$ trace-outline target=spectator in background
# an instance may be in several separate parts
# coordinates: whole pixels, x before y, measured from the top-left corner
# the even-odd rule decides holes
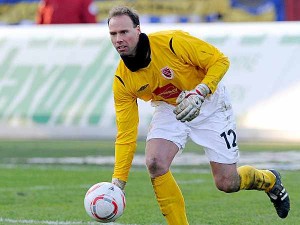
[[[41,0],[39,4],[38,10],[36,18],[36,24],[68,24],[91,23],[97,23],[96,16],[98,10],[97,7],[93,1],[94,0]]]

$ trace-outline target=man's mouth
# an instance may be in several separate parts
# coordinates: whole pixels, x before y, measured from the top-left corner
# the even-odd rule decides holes
[[[127,50],[127,47],[125,46],[118,46],[117,49],[118,52],[123,52]]]

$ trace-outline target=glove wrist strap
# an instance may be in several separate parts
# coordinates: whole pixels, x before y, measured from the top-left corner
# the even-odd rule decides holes
[[[206,97],[210,92],[210,90],[206,84],[200,83],[202,84],[197,85],[195,89],[197,93],[198,94],[204,97]]]

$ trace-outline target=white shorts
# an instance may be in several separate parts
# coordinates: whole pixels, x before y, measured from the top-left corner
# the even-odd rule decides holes
[[[154,114],[150,125],[147,137],[147,141],[154,138],[161,138],[171,141],[177,145],[181,151],[184,147],[189,137],[194,142],[204,148],[206,156],[208,157],[209,161],[227,164],[237,163],[239,156],[239,152],[237,142],[235,117],[234,117],[232,108],[228,94],[225,88],[226,87],[220,84],[214,94],[207,97],[203,103],[198,117],[191,121],[183,123],[177,120],[173,112],[174,106],[171,105],[164,102],[154,102],[152,104],[155,108]]]

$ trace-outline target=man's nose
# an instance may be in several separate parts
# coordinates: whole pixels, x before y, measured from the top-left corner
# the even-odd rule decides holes
[[[123,38],[121,34],[117,34],[116,41],[118,42],[122,42],[123,40]]]

